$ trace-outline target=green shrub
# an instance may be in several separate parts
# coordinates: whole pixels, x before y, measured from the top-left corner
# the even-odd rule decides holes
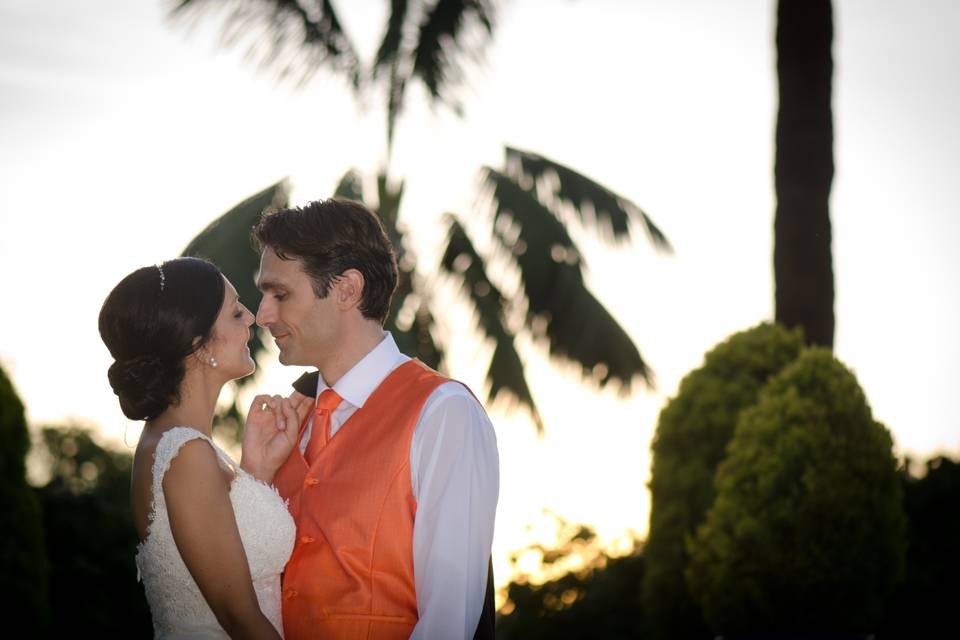
[[[801,330],[788,331],[778,325],[762,324],[749,330],[735,334],[709,352],[702,367],[688,374],[681,382],[678,393],[662,410],[652,447],[653,457],[650,486],[652,503],[649,535],[645,550],[646,565],[643,587],[643,600],[655,634],[662,638],[709,636],[698,608],[689,593],[683,576],[688,561],[683,539],[694,533],[714,500],[714,476],[725,452],[741,410],[754,404],[760,390],[771,376],[796,359],[803,346]]]
[[[41,514],[38,502],[25,477],[25,457],[29,447],[29,435],[24,414],[24,408],[6,374],[0,368],[0,511],[4,523],[0,530],[0,591],[3,595],[5,611],[15,612],[18,625],[29,638],[31,634],[40,635],[49,620],[47,573],[48,566],[45,554]]]
[[[712,629],[724,633],[823,632],[871,632],[881,619],[883,603],[904,567],[905,517],[890,433],[874,419],[854,375],[824,349],[810,349],[767,384],[755,406],[743,412],[716,479],[717,497],[704,523],[687,543],[690,560],[686,578]]]

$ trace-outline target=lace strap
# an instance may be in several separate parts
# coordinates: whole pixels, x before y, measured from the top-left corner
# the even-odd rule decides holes
[[[152,486],[154,505],[154,509],[166,503],[161,499],[163,495],[162,486],[163,477],[184,444],[195,439],[202,439],[208,442],[219,455],[218,448],[209,437],[193,428],[178,426],[170,429],[163,434],[155,449],[152,473]]]

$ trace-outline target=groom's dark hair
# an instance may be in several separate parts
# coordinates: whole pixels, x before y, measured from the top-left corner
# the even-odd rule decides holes
[[[288,208],[264,214],[252,231],[252,239],[257,250],[272,249],[282,260],[299,259],[306,274],[311,278],[315,294],[322,299],[327,296],[334,279],[350,268],[358,270],[364,276],[364,286],[359,309],[364,317],[384,323],[389,312],[390,302],[398,282],[398,270],[395,252],[378,217],[360,203],[339,198],[309,202],[302,207]]]

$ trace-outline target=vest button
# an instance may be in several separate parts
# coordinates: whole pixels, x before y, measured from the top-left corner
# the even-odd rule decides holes
[[[316,540],[312,537],[308,536],[303,536],[299,539],[301,543],[306,544],[314,542]]]
[[[316,478],[306,478],[304,482],[305,487],[306,486],[314,486],[320,483]]]
[[[285,594],[288,599],[292,598],[297,596],[297,591],[292,589],[288,589]]]

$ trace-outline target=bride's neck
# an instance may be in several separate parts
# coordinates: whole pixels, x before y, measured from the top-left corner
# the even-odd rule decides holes
[[[180,400],[176,405],[172,405],[152,422],[154,428],[165,429],[174,426],[189,426],[210,437],[212,430],[212,423],[217,401],[224,382],[215,379],[202,370],[192,369],[187,371],[180,386]]]

